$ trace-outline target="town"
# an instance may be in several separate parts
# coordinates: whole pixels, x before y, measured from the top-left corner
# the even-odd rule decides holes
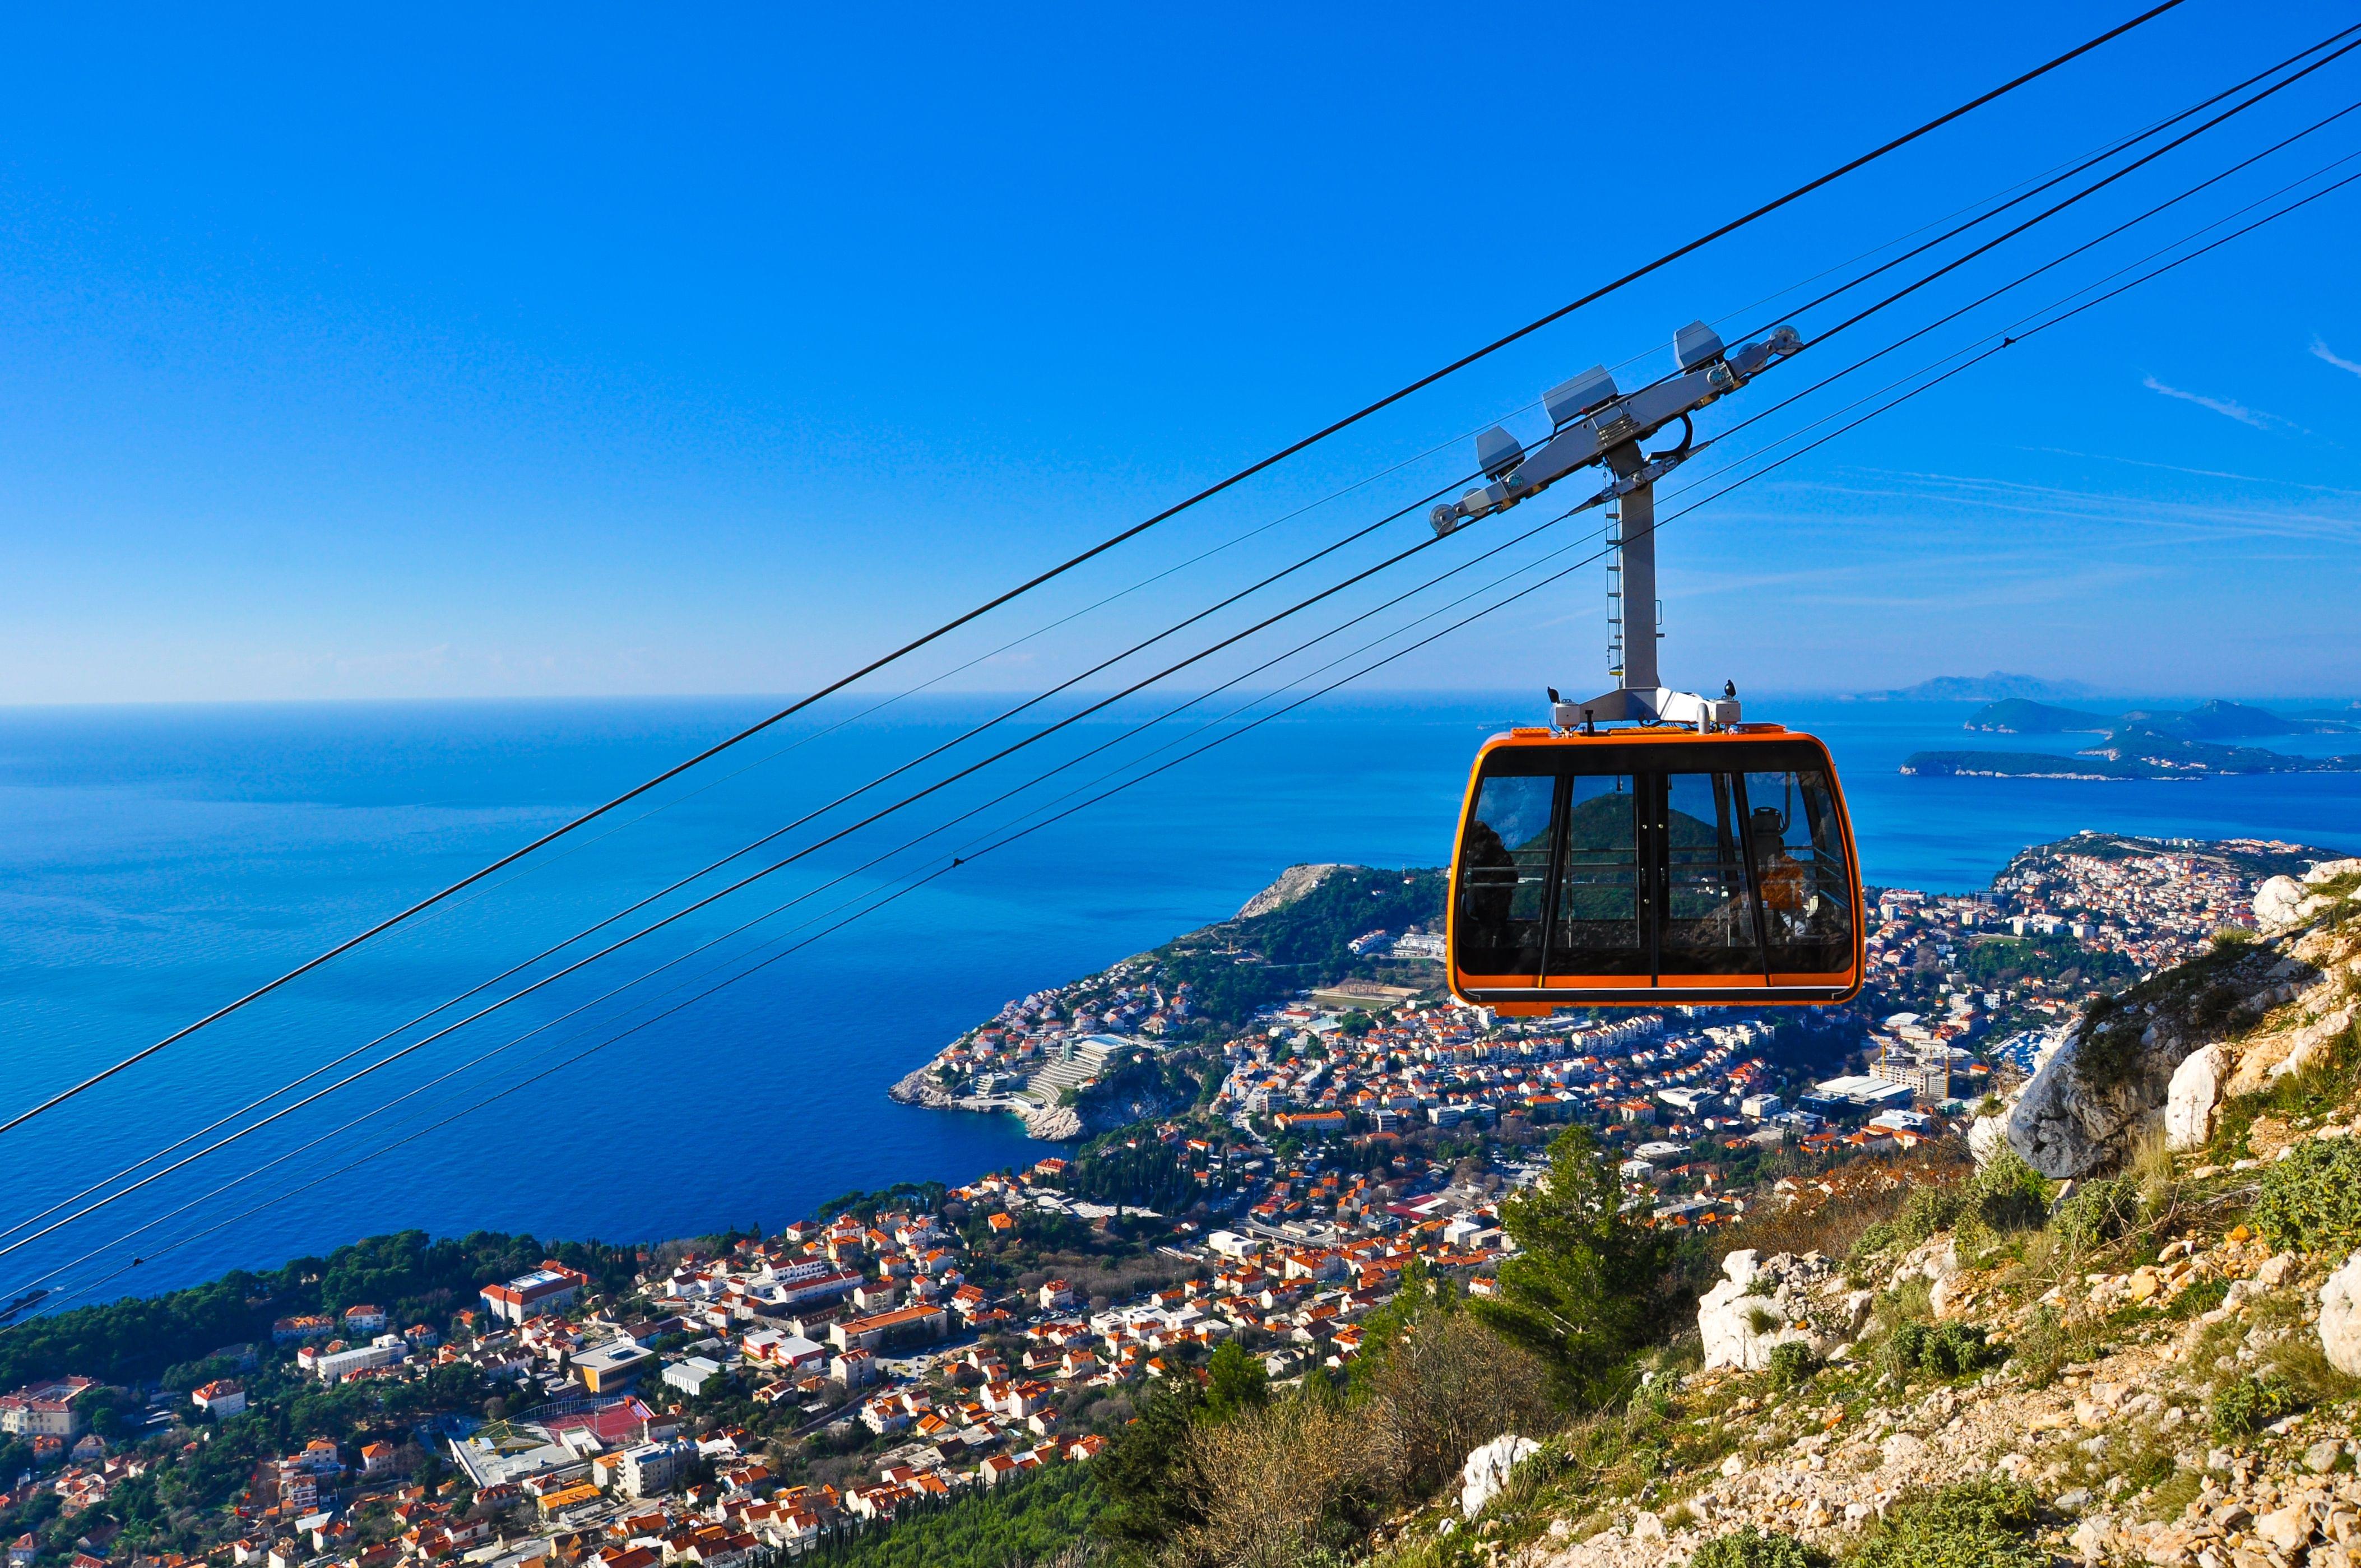
[[[1778,1013],[1699,1007],[1505,1020],[1442,992],[1432,916],[1337,937],[1343,975],[1289,994],[1214,1006],[1148,958],[1012,1003],[923,1069],[964,1098],[1077,1107],[1104,1078],[1125,1072],[1181,1091],[1159,1113],[963,1186],[860,1194],[775,1234],[575,1256],[401,1299],[333,1299],[337,1257],[295,1282],[321,1302],[133,1387],[70,1367],[0,1398],[10,1568],[103,1568],[130,1530],[136,1567],[390,1568],[406,1563],[730,1568],[807,1552],[949,1497],[1093,1464],[1149,1381],[1199,1376],[1215,1353],[1247,1356],[1272,1382],[1349,1375],[1367,1320],[1412,1268],[1483,1295],[1507,1249],[1499,1202],[1543,1171],[1542,1147],[1567,1124],[1589,1126],[1631,1210],[1657,1226],[1702,1231],[1741,1223],[1850,1161],[1957,1147],[1964,1119],[2056,1047],[2087,1002],[2247,923],[2255,882],[2310,854],[2274,840],[2191,846],[2087,835],[2023,851],[1980,894],[1872,889],[1864,914],[1872,981],[1851,1007]],[[210,1475],[217,1492],[162,1508],[165,1477]],[[267,1405],[284,1445],[255,1448]],[[1268,946],[1286,905],[1256,915]],[[339,1399],[337,1431],[304,1430]]]

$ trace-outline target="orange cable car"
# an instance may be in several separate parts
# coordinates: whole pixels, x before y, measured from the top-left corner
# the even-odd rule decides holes
[[[1452,991],[1466,1000],[1513,1014],[1543,1014],[1554,1006],[1843,1002],[1861,988],[1864,959],[1858,859],[1834,764],[1821,741],[1773,724],[1743,724],[1716,733],[1653,727],[1587,735],[1544,729],[1514,730],[1486,742],[1471,773],[1451,875],[1447,945]]]
[[[1632,638],[1620,616],[1609,662],[1617,688],[1587,702],[1565,703],[1551,690],[1552,724],[1492,737],[1477,753],[1465,797],[1448,891],[1447,959],[1455,994],[1510,1014],[1538,1014],[1560,1006],[1840,1003],[1858,992],[1864,975],[1864,937],[1858,854],[1833,759],[1818,739],[1771,723],[1741,723],[1734,685],[1718,700],[1660,686],[1652,612]],[[1675,335],[1679,372],[1625,397],[1598,367],[1544,395],[1554,433],[1532,454],[1499,426],[1477,437],[1477,455],[1490,484],[1433,510],[1433,525],[1443,536],[1518,503],[1579,468],[1599,464],[1614,477],[1587,505],[1611,504],[1613,603],[1655,609],[1653,483],[1692,453],[1693,414],[1801,345],[1788,327],[1733,354],[1700,322]],[[1685,432],[1675,450],[1644,455],[1640,443],[1677,419]]]

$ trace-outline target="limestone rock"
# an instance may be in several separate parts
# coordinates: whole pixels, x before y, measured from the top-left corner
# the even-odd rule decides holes
[[[1460,1501],[1464,1518],[1473,1519],[1501,1491],[1515,1466],[1539,1451],[1540,1444],[1532,1440],[1510,1432],[1478,1447],[1469,1454],[1463,1466]]]
[[[2336,1369],[2349,1376],[2361,1376],[2361,1252],[2356,1252],[2324,1282],[2320,1294],[2318,1331],[2325,1357]]]
[[[2267,943],[2216,968],[2170,970],[2131,992],[2107,1013],[2096,1013],[2044,1062],[2008,1115],[2007,1142],[2033,1168],[2050,1179],[2080,1178],[2115,1163],[2141,1131],[2163,1120],[2172,1079],[2183,1062],[2197,1050],[2234,1032],[2276,1002],[2300,993],[2302,979],[2277,980],[2284,954]]]
[[[2007,1147],[2008,1114],[2004,1110],[2001,1114],[1975,1117],[1968,1132],[1967,1142],[1972,1158],[1979,1168],[1984,1167]]]
[[[1792,1321],[1793,1307],[1769,1288],[1751,1294],[1762,1273],[1756,1251],[1747,1249],[1730,1253],[1724,1260],[1725,1279],[1699,1300],[1698,1321],[1705,1352],[1704,1369],[1763,1370],[1769,1365],[1771,1353],[1779,1343],[1810,1340],[1809,1330]]]
[[[2202,1047],[2186,1058],[2173,1072],[2169,1084],[2164,1123],[2169,1148],[2179,1151],[2203,1147],[2213,1137],[2230,1064],[2228,1054],[2220,1043]]]
[[[1255,894],[1243,905],[1233,918],[1238,920],[1251,919],[1290,905],[1308,895],[1337,872],[1362,869],[1340,863],[1296,864],[1288,868],[1270,884]]]
[[[2268,933],[2301,924],[2325,905],[2325,900],[2313,894],[2295,878],[2279,875],[2268,878],[2257,888],[2253,900],[2254,912],[2259,927]]]

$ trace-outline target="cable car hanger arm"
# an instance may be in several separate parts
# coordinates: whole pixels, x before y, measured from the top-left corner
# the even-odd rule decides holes
[[[1547,392],[1543,400],[1554,425],[1552,437],[1531,454],[1501,426],[1491,427],[1477,437],[1479,463],[1492,483],[1433,508],[1430,522],[1439,536],[1519,503],[1579,469],[1604,461],[1617,477],[1590,505],[1623,494],[1668,472],[1692,450],[1688,436],[1672,452],[1642,459],[1638,444],[1742,386],[1767,366],[1801,349],[1803,341],[1793,326],[1779,326],[1761,341],[1729,354],[1712,328],[1698,321],[1679,331],[1675,346],[1684,373],[1622,396],[1605,367],[1594,367]]]

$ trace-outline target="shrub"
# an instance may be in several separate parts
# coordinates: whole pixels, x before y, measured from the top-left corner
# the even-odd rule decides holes
[[[1953,1323],[1937,1326],[1916,1321],[1900,1324],[1889,1343],[1887,1352],[1893,1370],[1906,1381],[1913,1374],[1930,1376],[1948,1380],[1999,1363],[2006,1352],[1988,1343],[1983,1327]]]
[[[2046,1219],[2049,1199],[2049,1183],[2013,1150],[2004,1150],[1980,1169],[1968,1184],[1970,1200],[1977,1218],[1993,1230],[2002,1232],[2039,1228]]]
[[[2039,1503],[2030,1489],[2018,1483],[1989,1478],[1961,1483],[1898,1501],[1888,1509],[1884,1521],[1850,1561],[1849,1568],[2043,1568],[2049,1559],[2029,1541]]]
[[[2273,1245],[2315,1253],[2342,1252],[2361,1244],[2361,1146],[2349,1139],[2328,1141],[2309,1139],[2294,1146],[2295,1153],[2267,1167],[2255,1214],[2257,1229]]]
[[[2073,1251],[2085,1251],[2118,1239],[2138,1223],[2140,1214],[2136,1185],[2125,1178],[2118,1177],[2089,1181],[2069,1197],[2051,1219],[2052,1229]]]
[[[1822,1362],[1808,1343],[1799,1341],[1789,1341],[1774,1347],[1769,1358],[1768,1368],[1773,1387],[1784,1390],[1806,1383],[1820,1367]]]
[[[1921,1185],[1913,1190],[1893,1220],[1872,1224],[1863,1231],[1848,1255],[1848,1262],[1861,1262],[1898,1246],[1913,1246],[1941,1232],[1981,1226],[1995,1233],[2037,1228],[2046,1217],[2048,1190],[2047,1182],[2014,1152],[2005,1152],[1962,1181],[1952,1185]]]
[[[2268,1425],[2301,1409],[2302,1401],[2292,1389],[2277,1381],[2245,1375],[2218,1390],[2213,1401],[2213,1430],[2217,1439],[2228,1441],[2252,1436]]]
[[[1795,1537],[1778,1532],[1763,1532],[1750,1523],[1733,1533],[1720,1536],[1701,1545],[1691,1559],[1691,1568],[1818,1568],[1828,1560]]]

